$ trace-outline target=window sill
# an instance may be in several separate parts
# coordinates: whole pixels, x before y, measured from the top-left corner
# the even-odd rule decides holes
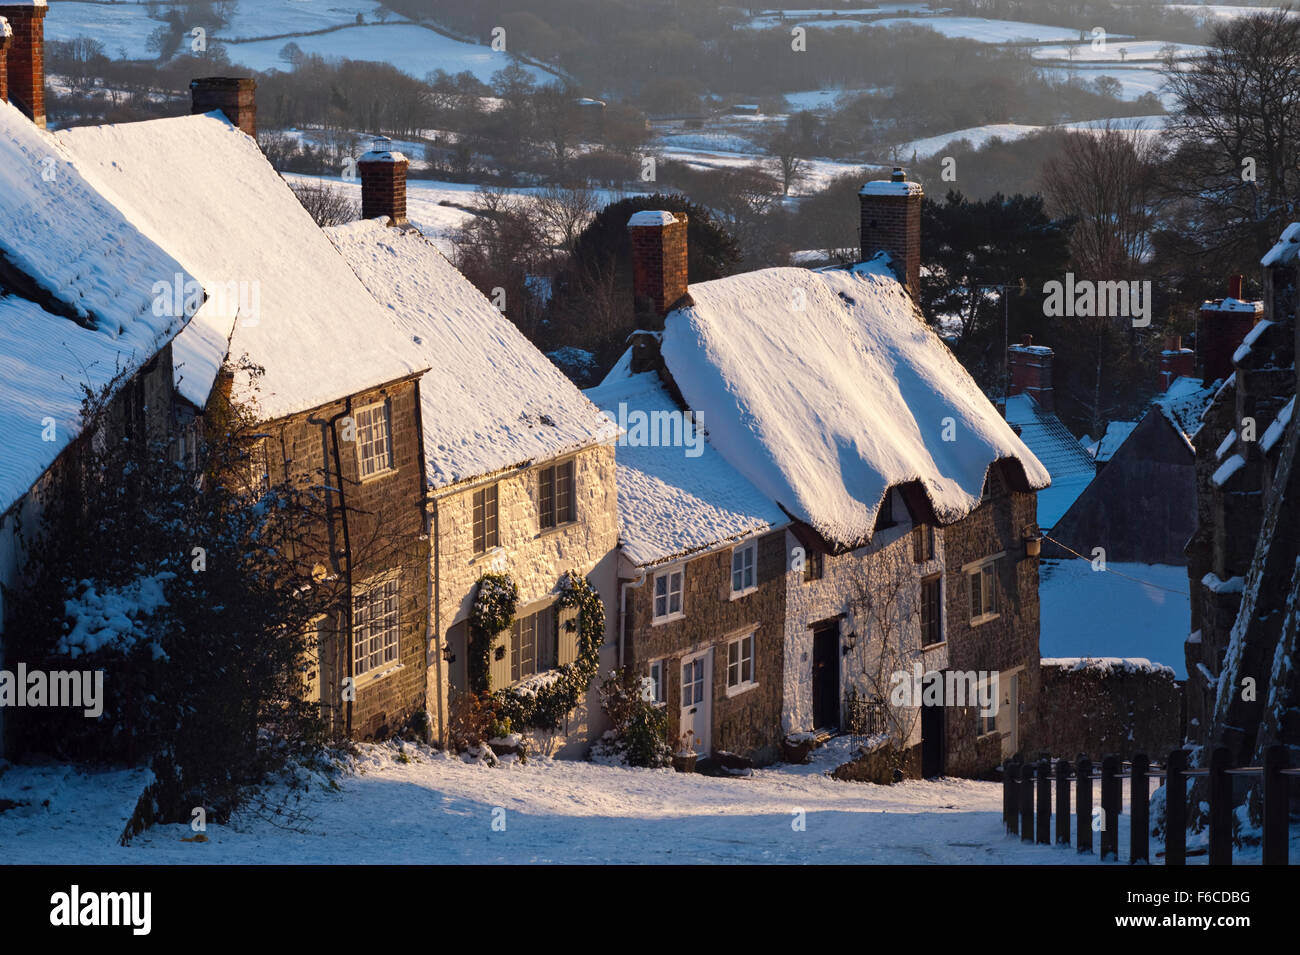
[[[383,470],[368,475],[359,479],[359,484],[363,485],[368,484],[398,473],[398,469],[391,466]]]
[[[988,613],[977,616],[971,619],[970,626],[977,627],[999,619],[1000,613]]]
[[[919,648],[923,652],[933,651],[946,646],[948,640],[944,639],[930,644],[924,644]]]
[[[733,601],[750,595],[757,592],[758,589],[757,585],[738,591],[731,591],[728,599]]]
[[[379,682],[388,677],[404,669],[405,665],[400,663],[396,663],[383,669],[372,670],[358,676],[354,677],[354,687],[359,690]]]
[[[471,566],[484,561],[494,561],[498,558],[504,559],[505,555],[505,549],[499,545],[481,552],[475,552],[471,557],[469,562]]]
[[[566,531],[576,526],[581,522],[577,518],[551,527],[540,527],[536,537],[538,539]]]
[[[656,626],[684,619],[686,615],[683,611],[678,613],[652,618],[652,626]]]
[[[725,693],[726,698],[730,698],[741,695],[751,690],[755,689],[760,685],[756,682],[749,682],[740,684],[734,687],[730,686],[727,687]]]

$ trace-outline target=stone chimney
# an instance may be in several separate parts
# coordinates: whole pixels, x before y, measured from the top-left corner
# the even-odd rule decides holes
[[[1041,409],[1048,412],[1054,412],[1054,392],[1052,380],[1053,351],[1050,347],[1033,345],[1032,335],[1025,335],[1021,344],[1008,346],[1008,363],[1011,379],[1009,395],[1027,394],[1033,397]]]
[[[1242,300],[1242,275],[1233,275],[1229,281],[1229,294],[1227,298],[1207,301],[1201,306],[1198,331],[1198,340],[1203,381],[1207,383],[1226,379],[1234,370],[1232,355],[1253,327],[1263,316],[1263,302]]]
[[[662,211],[643,211],[635,214],[627,221],[632,250],[634,306],[639,328],[660,329],[667,313],[688,290],[688,218],[685,214]]]
[[[407,175],[410,161],[401,153],[393,150],[391,141],[382,137],[375,140],[370,151],[361,156],[356,167],[362,183],[362,218],[367,219],[388,217],[393,227],[407,224]]]
[[[8,21],[12,36],[9,46],[6,67],[8,100],[41,127],[45,127],[44,21],[47,11],[45,0],[0,0],[0,17]]]
[[[1180,377],[1191,377],[1195,370],[1195,354],[1193,350],[1182,347],[1180,335],[1166,335],[1164,350],[1161,354],[1159,369],[1159,386],[1161,391],[1167,391],[1173,382]]]
[[[222,112],[230,122],[255,139],[257,134],[256,119],[256,81],[251,78],[219,77],[193,79],[190,84],[192,96],[192,114],[201,114],[216,111]]]
[[[919,301],[922,186],[917,183],[907,181],[904,169],[896,166],[890,180],[872,181],[865,184],[859,192],[861,219],[860,234],[862,261],[870,260],[883,250],[890,255],[896,273],[915,301]]]
[[[12,40],[12,29],[5,18],[0,17],[0,102],[8,103],[8,81],[7,60],[8,50]]]

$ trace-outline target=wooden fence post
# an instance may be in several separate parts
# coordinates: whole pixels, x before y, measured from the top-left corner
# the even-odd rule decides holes
[[[1092,763],[1087,757],[1080,757],[1076,767],[1076,815],[1077,851],[1083,853],[1092,853]]]
[[[1217,747],[1212,751],[1209,769],[1209,865],[1232,865],[1232,777],[1227,773],[1231,755],[1226,747]]]
[[[1027,762],[1021,766],[1020,819],[1020,836],[1022,842],[1032,842],[1034,838],[1034,766]]]
[[[1289,809],[1288,777],[1280,772],[1288,766],[1288,752],[1283,744],[1272,744],[1265,749],[1263,764],[1263,865],[1288,865],[1288,821]]]
[[[1056,763],[1056,772],[1057,790],[1056,799],[1057,803],[1056,834],[1056,844],[1068,846],[1070,842],[1070,767],[1068,761],[1062,758]]]
[[[1165,865],[1182,866],[1186,864],[1186,831],[1187,809],[1186,778],[1182,773],[1187,767],[1187,750],[1175,749],[1169,753],[1166,766],[1165,788],[1166,822]]]
[[[1135,754],[1131,762],[1130,787],[1131,811],[1130,846],[1130,864],[1149,863],[1149,784],[1148,780],[1149,758],[1146,754]]]
[[[1039,760],[1036,777],[1038,781],[1037,798],[1037,822],[1036,843],[1047,845],[1051,843],[1051,799],[1052,777],[1050,761],[1046,756]]]
[[[1019,799],[1021,766],[1018,761],[1013,759],[1007,768],[1007,774],[1010,781],[1010,791],[1008,797],[1009,802],[1007,810],[1008,814],[1006,821],[1008,834],[1019,835]]]
[[[1103,813],[1103,826],[1101,838],[1101,861],[1116,861],[1118,857],[1118,831],[1121,795],[1121,762],[1117,755],[1111,754],[1104,757],[1102,762],[1100,786],[1101,806]]]

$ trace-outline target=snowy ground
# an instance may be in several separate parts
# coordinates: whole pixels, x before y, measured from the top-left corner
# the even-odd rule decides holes
[[[577,863],[1076,863],[1075,853],[1023,844],[1002,833],[1000,784],[962,780],[911,781],[892,787],[834,781],[822,774],[849,752],[850,738],[840,738],[820,753],[816,764],[759,770],[751,778],[727,779],[542,759],[489,769],[427,750],[414,751],[417,761],[398,763],[391,747],[363,746],[362,774],[343,776],[338,791],[316,786],[306,797],[303,817],[293,829],[281,828],[246,811],[229,826],[208,825],[208,843],[186,843],[194,833],[184,824],[155,828],[124,849],[116,841],[146,779],[143,770],[84,773],[64,765],[11,767],[0,775],[0,799],[26,803],[0,812],[0,844],[5,862],[65,864],[178,863],[461,863],[536,862]],[[791,827],[800,811],[806,814],[805,832]],[[505,831],[493,831],[493,813],[505,820]]]
[[[1077,130],[1097,130],[1109,125],[1113,128],[1140,130],[1157,136],[1169,120],[1165,115],[1132,117],[1109,120],[1097,120],[1063,124],[1056,126],[1044,126],[1020,124],[993,124],[965,129],[900,144],[896,148],[896,155],[907,158],[915,151],[920,159],[938,154],[950,143],[964,139],[979,147],[996,138],[1007,140],[1016,140],[1050,129]]]
[[[147,45],[150,34],[165,24],[149,17],[145,6],[134,3],[106,4],[53,0],[45,20],[45,37],[47,42],[67,41],[84,36],[92,37],[103,43],[107,56],[125,59],[141,59],[153,57]]]
[[[1187,678],[1183,645],[1190,626],[1190,600],[1186,569],[1180,566],[1110,563],[1106,573],[1093,571],[1090,562],[1075,559],[1066,561],[1044,560],[1040,566],[1040,652],[1043,657],[1141,657],[1172,667],[1180,680]],[[1140,578],[1152,587],[1128,578]]]

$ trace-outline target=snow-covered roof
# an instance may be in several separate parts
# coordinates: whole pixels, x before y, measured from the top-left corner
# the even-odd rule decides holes
[[[616,451],[620,540],[624,554],[636,567],[653,565],[757,534],[789,523],[779,507],[729,464],[700,433],[697,453],[685,446],[653,446],[633,440],[621,440]],[[600,385],[587,391],[587,396],[613,418],[625,422],[634,415],[681,411],[653,372],[632,375],[623,367],[615,369]],[[702,416],[698,427],[708,429],[711,422]]]
[[[0,103],[0,252],[0,256],[54,301],[44,303],[55,312],[64,312],[110,337],[129,335],[138,324],[146,336],[136,341],[142,344],[152,332],[160,347],[181,325],[155,315],[155,282],[170,281],[184,267],[134,225],[113,201],[88,180],[88,164],[80,162],[53,137],[10,104]]]
[[[1038,493],[1037,523],[1044,529],[1051,529],[1095,477],[1096,468],[1093,456],[1074,437],[1055,414],[1043,410],[1031,395],[1019,394],[1007,397],[1005,409],[1008,423],[1018,428],[1020,438],[1051,476],[1051,486]]]
[[[1212,382],[1207,386],[1200,378],[1181,376],[1173,381],[1167,390],[1153,400],[1152,404],[1188,439],[1199,429],[1201,418],[1213,399],[1215,391]]]
[[[226,335],[232,360],[246,355],[265,372],[255,384],[245,373],[236,376],[234,396],[255,402],[260,414],[268,421],[303,411],[422,371],[407,344],[253,142],[219,113],[128,124],[74,128],[56,134],[87,169],[102,192],[123,198],[137,225],[176,256],[214,298],[176,340],[174,348],[178,391],[200,407],[206,402],[217,368],[213,360]]]
[[[1300,221],[1289,225],[1283,232],[1279,240],[1261,260],[1261,265],[1265,267],[1294,265],[1300,255]]]
[[[362,221],[324,231],[384,311],[379,320],[399,335],[410,363],[433,369],[422,385],[422,414],[428,479],[432,487],[442,487],[518,465],[546,460],[616,437],[616,427],[415,228],[390,228],[383,219]]]
[[[0,254],[13,274],[10,290],[0,283],[0,482],[0,512],[24,495],[80,432],[82,403],[86,387],[94,394],[130,376],[162,350],[185,323],[184,312],[155,314],[154,282],[188,276],[180,264],[130,223],[122,211],[87,180],[82,166],[54,138],[9,104],[0,103]]]
[[[1098,463],[1108,463],[1119,448],[1128,438],[1138,425],[1136,421],[1110,421],[1097,447],[1095,459]]]
[[[868,540],[887,488],[919,481],[940,522],[960,520],[978,506],[988,470],[999,459],[1014,458],[1020,463],[1032,489],[1047,487],[1050,474],[1012,431],[946,346],[921,320],[914,304],[883,259],[848,268],[811,271],[795,268],[772,268],[689,286],[692,303],[667,315],[660,351],[688,407],[702,414],[712,445],[762,493],[830,540],[847,546]]]
[[[12,28],[5,17],[0,16],[0,38],[7,38],[12,37],[13,33]]]

